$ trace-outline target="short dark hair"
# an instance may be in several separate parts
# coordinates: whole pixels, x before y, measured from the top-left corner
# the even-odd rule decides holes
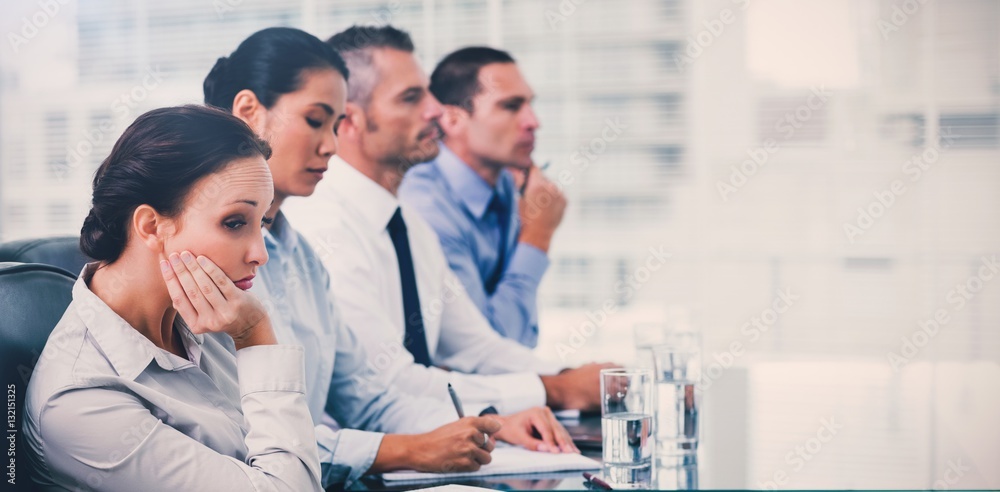
[[[280,96],[298,90],[302,83],[302,73],[308,69],[331,68],[338,72],[347,80],[349,76],[349,71],[343,59],[333,49],[318,38],[299,29],[278,27],[260,30],[243,41],[231,55],[219,58],[205,79],[203,85],[205,103],[230,111],[236,94],[245,89],[251,90],[266,108],[271,108]]]
[[[479,71],[484,66],[496,63],[515,63],[514,59],[507,52],[493,48],[477,46],[463,48],[453,52],[442,59],[435,68],[430,78],[429,90],[442,104],[458,106],[471,113],[473,109],[473,98],[484,89],[478,79]]]
[[[366,107],[370,101],[372,92],[378,81],[378,75],[374,71],[372,65],[372,51],[376,49],[392,49],[409,53],[413,53],[415,49],[410,35],[405,31],[396,28],[390,25],[380,26],[364,26],[354,25],[330,37],[327,42],[334,50],[342,56],[350,70],[355,74],[355,78],[348,86],[348,93],[347,100]]]
[[[152,110],[138,117],[124,132],[96,172],[93,182],[92,207],[82,226],[80,240],[81,250],[91,258],[112,263],[120,257],[128,240],[128,225],[136,208],[146,203],[165,216],[178,216],[190,190],[199,179],[219,171],[235,160],[259,155],[265,159],[270,157],[271,149],[246,123],[229,113],[205,106],[187,105]]]

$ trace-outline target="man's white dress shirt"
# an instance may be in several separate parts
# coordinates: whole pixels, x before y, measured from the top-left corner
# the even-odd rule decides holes
[[[334,156],[326,175],[313,196],[303,199],[291,199],[283,206],[285,213],[312,245],[331,275],[331,285],[346,324],[367,349],[371,367],[387,376],[398,389],[416,395],[448,399],[447,384],[451,383],[463,400],[481,405],[494,405],[502,413],[512,413],[545,404],[545,391],[538,374],[555,374],[560,368],[540,360],[528,349],[497,334],[472,301],[450,268],[433,229],[415,212],[403,206],[402,213],[408,231],[427,342],[433,364],[451,369],[418,365],[402,344],[405,331],[402,289],[395,249],[386,227],[399,204],[395,196],[339,158]]]

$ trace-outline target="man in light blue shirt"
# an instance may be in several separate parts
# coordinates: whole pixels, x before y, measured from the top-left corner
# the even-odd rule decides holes
[[[497,332],[528,347],[535,347],[538,338],[537,289],[549,262],[547,254],[552,237],[562,218],[566,201],[560,190],[532,165],[531,157],[538,121],[531,107],[533,93],[510,56],[506,52],[484,47],[472,47],[459,50],[445,57],[431,75],[430,90],[443,105],[443,114],[439,120],[442,136],[441,151],[436,159],[414,167],[407,173],[399,190],[400,201],[418,211],[435,230],[451,267],[477,306]],[[519,182],[524,184],[523,198],[519,200]]]

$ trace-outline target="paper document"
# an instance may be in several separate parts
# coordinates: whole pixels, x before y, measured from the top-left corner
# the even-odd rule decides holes
[[[482,476],[552,472],[599,469],[600,465],[597,461],[579,454],[565,453],[556,454],[531,451],[519,447],[507,446],[499,446],[491,453],[493,461],[474,472],[436,473],[427,473],[412,471],[399,471],[382,474],[383,480],[388,481],[439,480],[443,478],[476,477]]]

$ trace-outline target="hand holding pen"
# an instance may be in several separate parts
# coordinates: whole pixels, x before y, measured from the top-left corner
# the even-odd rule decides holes
[[[523,171],[521,183],[519,187],[519,195],[524,196],[530,177],[532,170],[536,170],[536,172],[544,172],[550,165],[552,161],[548,161],[539,168],[533,164],[528,168]]]
[[[465,418],[464,408],[459,398],[452,385],[449,382],[447,388],[459,419]],[[483,447],[486,447],[490,442],[490,437],[488,433],[484,432],[483,435]],[[496,414],[495,408],[491,414]]]
[[[502,428],[490,436],[483,436],[487,442],[492,438],[498,440],[534,451],[553,453],[580,453],[579,449],[575,446],[569,433],[548,407],[543,406],[530,408],[514,414],[506,416],[499,416],[492,406],[481,412],[480,416],[490,415],[502,424]],[[464,415],[463,406],[453,387],[449,383],[448,391],[457,412],[460,417]]]

